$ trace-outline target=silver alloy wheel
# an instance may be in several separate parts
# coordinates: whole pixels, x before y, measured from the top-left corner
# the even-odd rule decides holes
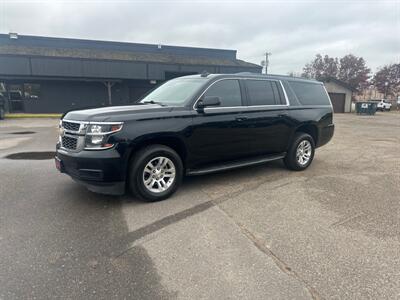
[[[160,193],[165,191],[171,187],[175,180],[175,175],[176,173],[174,164],[169,158],[160,156],[152,159],[148,162],[143,171],[143,182],[145,187],[150,191],[154,193]]]
[[[298,163],[302,166],[306,165],[309,161],[311,157],[312,151],[312,147],[311,143],[307,140],[304,140],[299,143],[299,144],[296,151],[296,158]]]

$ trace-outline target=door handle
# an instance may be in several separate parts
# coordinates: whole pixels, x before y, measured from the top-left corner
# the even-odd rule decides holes
[[[236,119],[236,120],[240,122],[240,121],[244,121],[248,119],[248,117],[246,116],[238,116],[234,118]]]

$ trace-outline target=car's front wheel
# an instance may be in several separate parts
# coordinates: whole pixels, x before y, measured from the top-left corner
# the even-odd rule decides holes
[[[292,170],[299,171],[306,169],[311,163],[313,159],[315,151],[315,143],[313,139],[309,134],[301,132],[295,133],[295,135],[292,143],[288,151],[284,160],[286,167]]]
[[[163,145],[151,145],[140,150],[136,153],[131,165],[129,180],[129,184],[131,191],[142,199],[148,201],[157,201],[165,199],[171,196],[177,189],[181,182],[183,174],[183,166],[182,161],[178,154],[172,149]]]

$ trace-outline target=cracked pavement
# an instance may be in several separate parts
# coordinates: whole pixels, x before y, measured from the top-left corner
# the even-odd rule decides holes
[[[336,132],[332,143],[317,150],[314,162],[305,172],[290,172],[279,162],[222,173],[185,179],[182,187],[170,200],[156,203],[144,203],[126,196],[118,197],[99,195],[90,192],[56,171],[52,160],[13,160],[4,158],[10,154],[35,151],[53,151],[57,135],[57,120],[0,120],[0,299],[128,299],[384,299],[400,298],[400,113],[393,112],[367,116],[335,114]],[[29,130],[34,133],[18,135],[12,133]]]

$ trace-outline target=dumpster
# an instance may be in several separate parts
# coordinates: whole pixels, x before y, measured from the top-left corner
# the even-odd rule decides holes
[[[373,102],[357,102],[356,105],[356,113],[359,114],[364,114],[373,115],[376,113],[377,107],[377,103]]]
[[[5,113],[5,100],[3,95],[2,94],[1,92],[0,94],[0,120],[4,119]]]

